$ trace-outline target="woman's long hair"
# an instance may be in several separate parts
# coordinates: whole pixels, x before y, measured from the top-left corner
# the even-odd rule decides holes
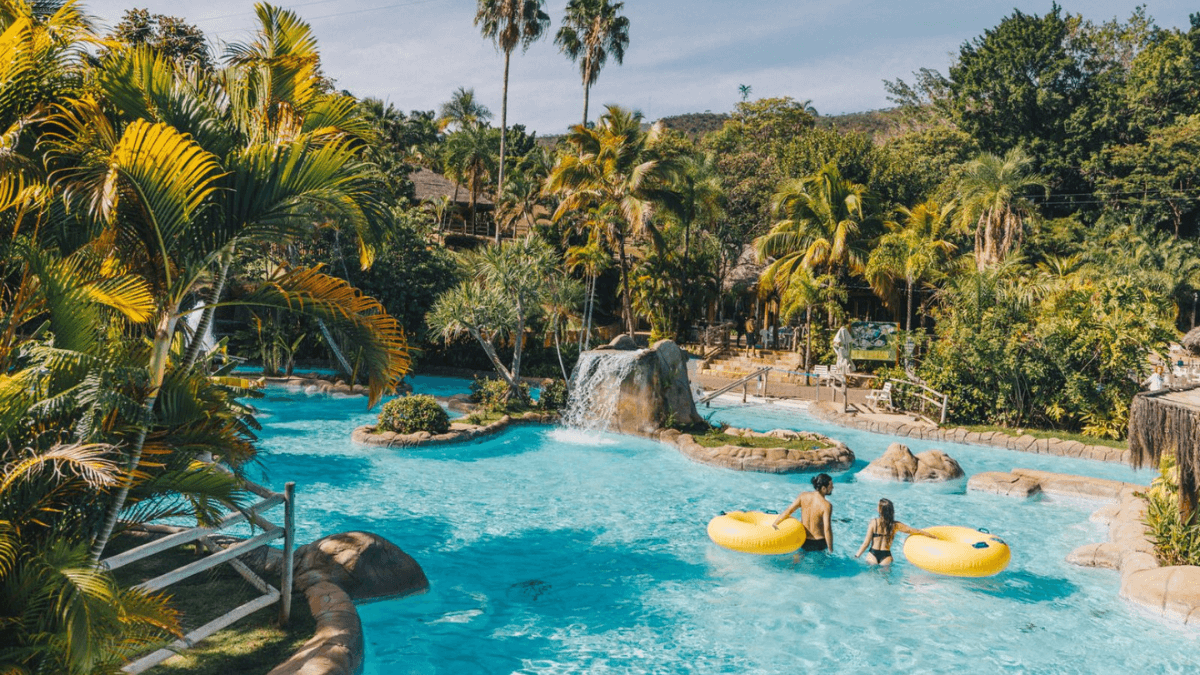
[[[881,534],[888,537],[892,536],[895,522],[894,511],[894,505],[889,499],[881,498],[879,502],[878,509],[880,516]]]

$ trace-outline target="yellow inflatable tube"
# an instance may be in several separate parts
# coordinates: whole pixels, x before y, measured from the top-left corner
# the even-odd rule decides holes
[[[922,529],[940,538],[934,539],[919,535],[909,536],[903,547],[903,552],[908,561],[920,568],[938,574],[963,577],[983,577],[995,575],[1004,570],[1010,561],[1011,553],[1007,544],[996,536],[970,528],[957,526],[936,526]]]
[[[717,516],[708,523],[707,532],[711,540],[725,548],[736,551],[764,555],[774,555],[792,553],[802,546],[806,537],[806,530],[799,521],[790,517],[781,522],[777,529],[770,527],[779,515],[756,511],[733,511]]]

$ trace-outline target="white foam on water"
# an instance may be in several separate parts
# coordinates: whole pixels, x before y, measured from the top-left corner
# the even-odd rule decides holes
[[[593,447],[617,445],[617,440],[612,438],[600,435],[593,431],[564,427],[560,427],[549,431],[548,436],[553,440],[560,443]]]
[[[603,432],[607,430],[614,415],[620,398],[620,385],[633,369],[638,359],[644,354],[645,350],[628,351],[600,350],[583,353],[580,357],[572,376],[567,406],[561,418],[564,427],[591,432]]]

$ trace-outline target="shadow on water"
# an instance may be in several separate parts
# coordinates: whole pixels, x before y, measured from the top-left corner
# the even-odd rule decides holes
[[[1043,576],[1024,570],[1019,570],[1012,572],[1005,572],[993,577],[969,580],[963,587],[985,595],[1028,604],[1032,604],[1057,601],[1069,597],[1078,591],[1077,585],[1065,578]]]

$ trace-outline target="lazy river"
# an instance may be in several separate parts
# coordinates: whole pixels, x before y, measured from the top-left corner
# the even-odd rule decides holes
[[[759,429],[786,428],[817,431],[847,442],[859,459],[853,470],[834,474],[834,555],[760,557],[723,550],[707,540],[705,525],[716,512],[738,508],[784,509],[811,476],[743,473],[693,463],[668,446],[636,437],[577,433],[553,428],[519,427],[477,444],[411,450],[358,447],[349,440],[353,427],[375,420],[360,397],[336,397],[271,387],[260,402],[262,481],[278,490],[288,480],[297,481],[299,541],[357,528],[384,535],[418,560],[432,583],[428,594],[360,606],[367,644],[364,674],[734,673],[831,672],[1195,673],[1200,667],[1196,631],[1144,615],[1117,597],[1117,572],[1074,567],[1063,560],[1074,547],[1105,539],[1105,528],[1088,520],[1097,503],[1047,498],[1020,500],[965,491],[965,482],[915,485],[856,481],[854,474],[896,439],[820,423],[799,410],[771,405],[728,405],[713,409],[713,420]],[[956,524],[988,528],[1011,544],[1014,558],[1006,571],[986,580],[937,577],[911,566],[899,552],[890,572],[851,558],[882,495],[895,501],[897,518],[913,526]],[[1146,483],[1153,476],[1119,465],[901,438],[915,452],[937,446],[958,459],[967,474],[1024,467]],[[415,378],[417,393],[467,384]]]

